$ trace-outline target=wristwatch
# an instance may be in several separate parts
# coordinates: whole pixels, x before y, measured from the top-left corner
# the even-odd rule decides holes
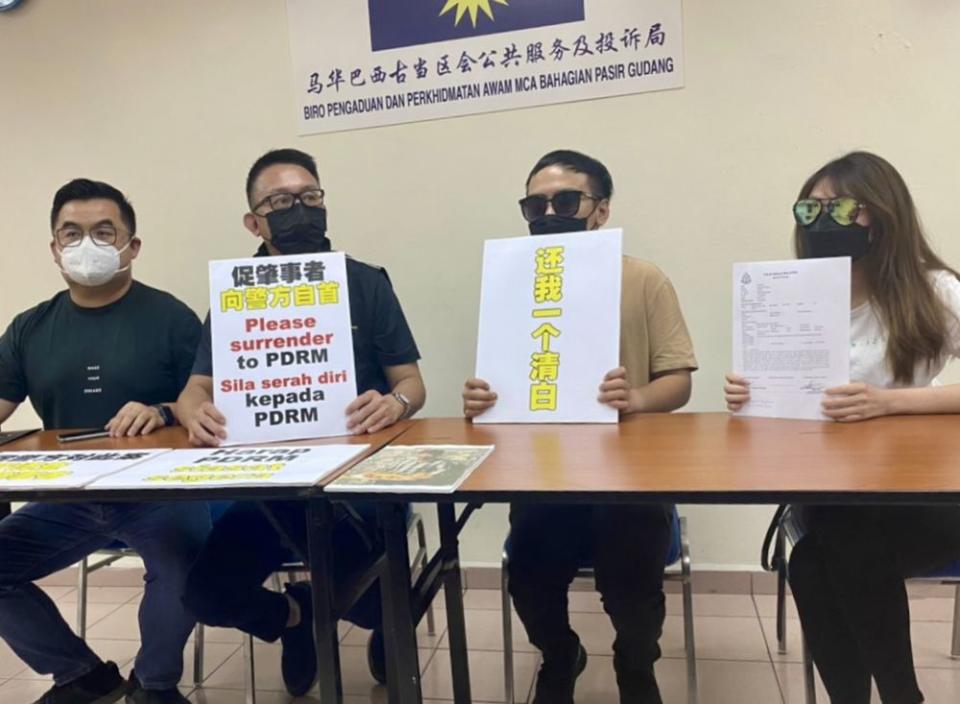
[[[403,394],[399,392],[393,392],[392,396],[403,405],[403,412],[400,417],[401,420],[406,418],[410,412],[411,403],[407,397]]]
[[[170,408],[163,404],[156,404],[151,407],[158,412],[162,419],[165,427],[170,427],[176,425],[177,421],[175,416]]]

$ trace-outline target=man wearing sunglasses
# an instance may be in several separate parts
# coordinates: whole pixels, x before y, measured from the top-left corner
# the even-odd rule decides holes
[[[660,704],[661,700],[654,674],[654,664],[661,654],[658,644],[665,615],[663,573],[672,535],[673,506],[649,505],[567,506],[517,503],[511,506],[509,585],[515,606],[532,643],[543,652],[543,662],[536,681],[535,704],[572,704],[576,679],[586,666],[586,652],[569,624],[567,589],[581,566],[593,565],[604,606],[615,628],[614,665],[623,704]],[[667,412],[682,407],[690,396],[692,371],[698,367],[677,297],[667,277],[650,263],[624,256],[622,284],[620,366],[599,379],[598,399],[622,413]],[[527,179],[527,195],[519,203],[532,235],[593,231],[602,227],[609,219],[614,183],[604,164],[576,151],[555,151],[541,158]],[[475,418],[496,403],[496,394],[483,379],[469,379],[463,390],[464,415]]]
[[[0,636],[34,672],[53,676],[53,687],[37,701],[41,704],[108,704],[125,697],[134,704],[187,703],[177,688],[182,675],[184,646],[196,622],[180,603],[185,577],[211,526],[205,503],[140,503],[28,504],[0,522]],[[47,429],[106,428],[113,437],[142,435],[175,422],[171,407],[188,378],[200,332],[198,316],[173,296],[133,280],[131,268],[141,249],[134,210],[120,191],[107,184],[78,178],[59,189],[53,201],[51,254],[69,289],[17,316],[0,339],[0,423],[6,420],[27,397]],[[51,601],[33,582],[67,567],[118,540],[136,550],[146,564],[145,587],[139,614],[142,645],[129,681],[122,678],[115,663],[103,662],[69,627]]]
[[[289,584],[284,595],[262,588],[265,579],[291,558],[290,543],[305,556],[307,535],[303,502],[268,502],[269,516],[254,502],[237,502],[217,523],[189,578],[184,600],[204,624],[236,628],[269,642],[282,640],[282,675],[288,691],[296,697],[307,693],[316,679],[317,660],[313,632],[310,584]],[[346,258],[358,397],[344,410],[354,434],[374,433],[414,414],[425,402],[425,390],[418,366],[419,352],[385,270]],[[331,251],[331,243],[326,232],[325,196],[313,157],[291,148],[267,153],[252,166],[246,183],[250,211],[244,215],[244,226],[262,241],[256,257]],[[228,420],[212,405],[213,375],[209,319],[208,315],[191,379],[178,402],[179,414],[195,445],[216,445],[228,436]],[[337,582],[364,565],[378,547],[374,540],[375,506],[357,504],[340,513],[333,537],[335,574],[329,576]],[[373,632],[367,645],[371,674],[380,682],[386,681],[379,590],[375,584],[347,615],[349,620]],[[282,537],[271,519],[283,529]]]

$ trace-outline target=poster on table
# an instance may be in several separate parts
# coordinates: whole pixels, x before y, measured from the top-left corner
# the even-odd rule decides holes
[[[375,492],[400,493],[453,493],[487,457],[494,450],[494,446],[448,445],[424,445],[420,446],[388,446],[356,465],[325,487],[326,492],[350,492],[354,493]]]
[[[335,2],[319,0],[287,0],[296,117],[301,135],[365,128],[679,88],[685,82],[681,0],[374,0]]]
[[[0,452],[0,491],[63,489],[83,488],[100,478],[123,469],[165,454],[166,450],[134,451],[108,451],[91,450],[87,451],[52,452]]]
[[[489,240],[484,245],[476,376],[488,382],[498,397],[494,406],[473,420],[477,423],[524,423],[576,422],[616,423],[619,412],[597,400],[604,375],[619,366],[620,313],[622,266],[622,230],[616,229],[579,233]]]
[[[345,254],[339,252],[215,261],[209,263],[214,389],[214,403],[227,419],[227,445],[247,444],[348,435],[345,409],[357,396]]]
[[[102,478],[90,486],[95,489],[152,489],[197,488],[233,486],[313,486],[335,470],[362,454],[370,446],[365,444],[345,445],[318,446],[240,447],[174,450],[154,459]]]

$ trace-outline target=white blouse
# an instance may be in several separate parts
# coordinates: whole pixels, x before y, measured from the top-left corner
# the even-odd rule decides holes
[[[936,377],[942,371],[950,357],[960,357],[960,281],[950,272],[940,270],[930,274],[935,291],[952,314],[948,327],[948,338],[943,358],[930,365],[923,363],[918,364],[912,384],[895,383],[893,373],[886,361],[888,335],[870,302],[861,305],[851,311],[850,379],[882,388],[911,387],[924,387],[937,384]]]

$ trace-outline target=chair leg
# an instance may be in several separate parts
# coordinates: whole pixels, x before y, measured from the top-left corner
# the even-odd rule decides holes
[[[505,700],[506,704],[515,704],[515,688],[512,628],[512,606],[509,593],[508,570],[509,559],[505,551],[502,558],[501,575],[501,601],[503,640],[504,674]]]
[[[805,704],[816,704],[816,695],[815,676],[812,657],[804,637],[803,642],[803,664],[804,680]]]
[[[686,520],[681,517],[681,557],[682,591],[685,645],[687,670],[688,704],[698,704],[698,684],[695,639],[693,598],[692,585],[692,567],[689,544],[686,532]]]
[[[252,636],[245,635],[243,639],[244,669],[245,667],[245,698],[246,704],[256,704],[256,678],[255,671],[254,642]]]
[[[951,649],[951,657],[955,659],[960,659],[960,582],[956,587],[955,595],[952,642]]]
[[[204,678],[204,636],[205,638],[204,625],[198,622],[194,631],[194,657],[193,680],[196,687],[202,686]]]
[[[778,653],[782,655],[787,654],[787,630],[786,607],[786,584],[787,580],[786,559],[786,539],[782,529],[778,529],[777,534],[776,552],[778,556],[777,571],[777,596],[776,629]]]
[[[428,565],[428,555],[425,529],[422,518],[417,514],[415,514],[415,521],[417,533],[418,549],[421,558],[419,567],[421,572],[425,571]],[[435,619],[433,601],[428,606],[426,615],[427,621],[427,633],[432,636],[436,634]]]
[[[88,579],[88,558],[84,557],[78,564],[77,626],[76,631],[78,636],[82,639],[86,639],[87,615]]]

